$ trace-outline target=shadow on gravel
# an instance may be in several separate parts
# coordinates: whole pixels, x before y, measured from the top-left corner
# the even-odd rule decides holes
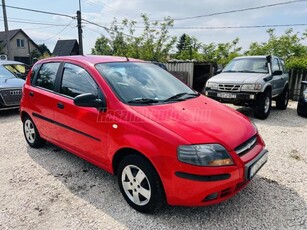
[[[297,114],[296,106],[295,108],[291,107],[289,107],[285,110],[279,110],[274,106],[272,106],[271,111],[268,118],[264,120],[256,119],[253,114],[254,112],[255,111],[251,108],[247,107],[235,107],[235,109],[257,123],[262,124],[269,124],[270,126],[291,127],[301,127],[306,125],[307,121],[307,119],[299,116]]]
[[[10,110],[0,110],[0,118],[14,116],[19,115],[19,109],[14,109]]]
[[[283,229],[287,228],[300,229],[306,229],[306,201],[293,190],[282,185],[277,182],[257,175],[250,184],[242,191],[230,200],[215,206],[194,208],[178,207],[166,207],[151,215],[147,215],[139,213],[129,207],[120,193],[118,187],[116,177],[105,172],[101,169],[61,149],[48,143],[46,147],[39,149],[32,149],[28,147],[27,151],[30,157],[38,164],[47,170],[51,176],[59,180],[75,195],[86,201],[94,207],[102,211],[130,229],[146,229],[150,226],[155,226],[155,229]],[[49,202],[58,202],[55,199]]]

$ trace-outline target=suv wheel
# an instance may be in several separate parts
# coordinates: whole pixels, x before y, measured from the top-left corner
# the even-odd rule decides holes
[[[129,155],[122,160],[119,165],[117,173],[120,190],[128,204],[132,207],[138,211],[145,213],[151,212],[162,205],[163,197],[164,197],[161,183],[158,175],[153,167],[147,160],[140,156],[136,155]]]
[[[262,119],[266,119],[268,116],[270,112],[271,108],[271,103],[272,99],[271,98],[271,94],[270,90],[265,90],[265,92],[261,94],[259,94],[257,98],[255,110],[254,115],[257,118]]]
[[[278,109],[285,110],[287,107],[289,99],[289,89],[287,85],[284,90],[282,94],[277,98],[276,103],[276,108]]]
[[[24,118],[23,123],[23,129],[25,138],[30,147],[37,148],[43,146],[46,142],[47,141],[41,138],[35,125],[31,118],[28,116]]]

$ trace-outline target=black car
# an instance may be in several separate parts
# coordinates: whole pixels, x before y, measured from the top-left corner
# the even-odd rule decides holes
[[[302,81],[301,84],[301,90],[300,97],[298,102],[297,111],[298,115],[302,116],[307,117],[307,81]]]
[[[0,110],[14,109],[19,107],[22,94],[22,88],[25,82],[23,79],[18,78],[11,72],[2,65],[0,65]]]

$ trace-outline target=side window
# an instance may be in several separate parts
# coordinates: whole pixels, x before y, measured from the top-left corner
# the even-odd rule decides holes
[[[40,66],[41,65],[37,64],[32,67],[31,77],[30,75],[30,81],[32,85],[33,83],[33,81],[36,74]]]
[[[47,64],[43,64],[38,73],[38,75],[36,81],[34,85],[37,86],[47,89],[52,90],[54,89],[54,86],[55,80],[60,63],[45,63]]]
[[[272,66],[272,70],[273,72],[277,70],[281,70],[279,64],[278,60],[279,59],[275,58],[273,60]]]
[[[72,64],[66,63],[64,67],[64,69],[62,81],[60,91],[60,93],[68,96],[73,98],[81,94],[86,93],[91,93],[95,95],[98,95],[98,88],[96,83],[95,82],[86,70],[78,66]]]
[[[286,69],[284,60],[280,59],[280,62],[283,73],[287,73],[287,69]]]

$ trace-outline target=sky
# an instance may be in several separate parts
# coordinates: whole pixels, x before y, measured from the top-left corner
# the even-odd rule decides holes
[[[267,28],[236,28],[228,29],[224,28],[214,29],[191,29],[191,27],[232,27],[274,25],[302,24],[307,23],[307,1],[302,1],[277,6],[247,11],[216,15],[185,20],[175,20],[173,29],[170,29],[170,35],[179,37],[184,33],[195,37],[204,44],[229,42],[238,37],[240,46],[246,51],[252,42],[266,42],[268,39]],[[232,0],[155,0],[80,0],[81,6],[82,18],[103,26],[109,27],[115,17],[119,21],[125,18],[139,22],[142,21],[140,15],[145,12],[151,21],[161,19],[169,16],[173,19],[178,19],[193,16],[205,15],[266,5],[284,2],[289,2],[292,0]],[[58,39],[78,39],[77,26],[77,21],[68,17],[44,14],[14,9],[7,7],[7,11],[9,30],[22,28],[34,42],[38,44],[46,44],[52,53]],[[74,16],[79,8],[79,0],[5,0],[7,6],[12,6],[52,12]],[[103,28],[93,25],[83,23],[83,36],[84,54],[90,54],[96,40],[102,35],[109,37],[108,33]],[[302,26],[292,26],[294,31],[300,35],[307,29],[307,25]],[[290,26],[276,28],[276,35],[281,36]],[[4,31],[3,15],[1,9],[0,18],[0,30]],[[143,29],[137,27],[136,34],[141,33]],[[138,27],[142,27],[142,23],[137,23]]]

